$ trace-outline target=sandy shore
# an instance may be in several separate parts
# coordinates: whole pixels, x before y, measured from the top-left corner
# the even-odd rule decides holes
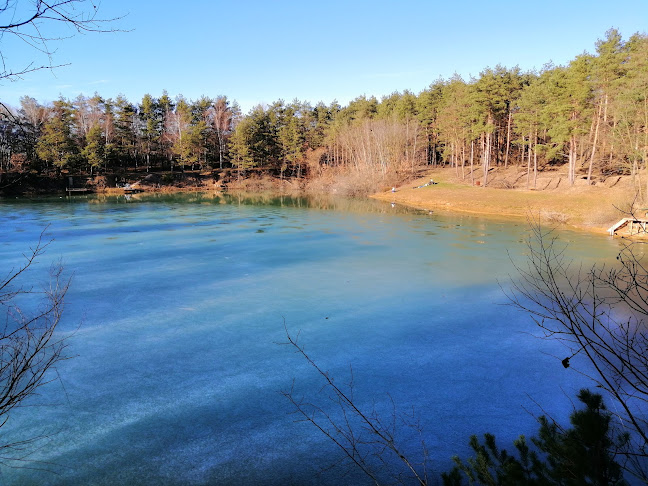
[[[553,224],[562,225],[599,234],[607,234],[607,229],[624,216],[624,211],[629,209],[634,193],[627,181],[614,180],[600,181],[594,185],[586,185],[586,181],[580,179],[574,187],[566,187],[561,173],[545,174],[538,184],[544,190],[537,190],[515,187],[512,181],[526,183],[526,177],[519,177],[519,170],[511,169],[494,174],[491,179],[493,187],[473,186],[469,177],[463,178],[452,169],[436,169],[429,172],[425,177],[404,186],[396,188],[396,192],[375,193],[374,198],[427,210],[456,211],[508,219],[525,220],[531,215]],[[431,178],[437,183],[422,187],[418,187],[430,181]]]

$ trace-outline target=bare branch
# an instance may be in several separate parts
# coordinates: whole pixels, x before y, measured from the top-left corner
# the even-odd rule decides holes
[[[515,266],[519,277],[512,281],[511,290],[507,295],[512,305],[532,316],[544,338],[556,339],[566,346],[568,354],[562,361],[562,367],[576,369],[591,379],[612,398],[616,417],[622,427],[631,432],[631,446],[625,451],[627,471],[645,481],[648,480],[646,465],[648,457],[648,335],[646,323],[648,315],[648,272],[642,261],[641,252],[636,252],[633,244],[625,246],[617,257],[617,267],[596,266],[587,270],[573,265],[565,256],[565,247],[561,246],[549,230],[543,228],[538,221],[532,221],[528,243],[529,253],[525,266]],[[577,357],[585,360],[588,371],[579,370]]]
[[[386,423],[374,407],[371,411],[363,411],[353,397],[354,389],[353,370],[350,371],[350,382],[344,387],[338,386],[331,375],[319,367],[298,342],[299,332],[294,339],[285,327],[287,342],[282,344],[290,346],[305,359],[323,380],[321,391],[326,397],[323,405],[311,402],[297,396],[293,384],[290,389],[281,393],[294,405],[295,413],[301,416],[303,420],[313,425],[339,448],[350,463],[357,467],[378,486],[382,477],[389,475],[393,481],[402,484],[413,480],[421,486],[428,484],[427,473],[427,465],[428,455],[420,425],[414,416],[398,415],[395,404],[391,398],[392,412],[390,420]],[[421,441],[422,458],[420,463],[412,461],[396,439],[397,422],[399,418],[405,428],[415,429]],[[393,471],[394,461],[401,463],[405,470],[396,467]]]
[[[51,242],[44,239],[45,229],[41,234],[37,243],[28,253],[24,254],[25,262],[20,266],[9,271],[4,278],[0,279],[0,304],[5,312],[3,322],[0,326],[0,428],[6,424],[13,409],[23,405],[28,398],[36,394],[41,387],[58,379],[55,365],[65,359],[66,337],[58,336],[56,329],[62,315],[65,297],[71,281],[63,279],[61,264],[51,265],[49,284],[40,290],[35,290],[33,286],[26,287],[22,281],[27,278],[29,271]],[[44,438],[36,437],[10,443],[0,444],[0,463],[15,465],[26,461],[25,447]],[[24,297],[30,301],[30,310],[23,309],[21,303]],[[40,297],[39,305],[33,306],[33,296]]]
[[[8,65],[6,55],[0,49],[0,81],[7,80],[13,81],[21,78],[25,74],[43,69],[53,69],[62,65],[54,65],[53,58],[56,50],[51,47],[52,43],[72,37],[76,33],[103,33],[120,31],[111,26],[124,17],[103,18],[98,15],[99,5],[92,0],[59,0],[51,2],[41,0],[23,1],[12,1],[6,0],[0,9],[0,43],[6,35],[22,41],[32,49],[44,55],[48,59],[46,64],[30,62],[19,68],[12,68]],[[66,33],[61,27],[68,29],[72,33]]]

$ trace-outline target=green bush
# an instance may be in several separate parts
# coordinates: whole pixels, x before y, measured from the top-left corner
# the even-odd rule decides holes
[[[616,461],[616,454],[627,446],[629,439],[628,433],[616,435],[611,427],[611,415],[607,410],[600,395],[584,389],[577,396],[586,408],[573,411],[570,417],[571,428],[565,429],[543,415],[538,419],[540,424],[538,436],[531,439],[533,450],[522,435],[514,443],[515,453],[511,454],[497,447],[494,434],[485,434],[484,443],[480,443],[476,435],[471,437],[470,445],[476,455],[464,461],[454,456],[455,467],[448,473],[441,474],[444,486],[461,486],[466,484],[473,485],[506,486],[541,486],[550,485],[573,486],[590,485],[595,486],[626,485],[621,465]]]

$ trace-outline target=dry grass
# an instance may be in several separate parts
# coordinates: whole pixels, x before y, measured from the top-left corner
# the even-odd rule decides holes
[[[279,179],[264,175],[254,175],[244,178],[234,179],[227,184],[227,190],[232,192],[253,193],[267,193],[290,194],[300,193],[302,184],[299,180],[291,179]]]
[[[629,212],[639,206],[634,197],[635,191],[630,178],[597,181],[596,185],[588,185],[584,179],[579,179],[573,187],[567,186],[565,174],[558,171],[545,171],[538,179],[537,190],[526,190],[526,172],[521,174],[519,168],[497,169],[489,174],[490,182],[488,187],[472,186],[469,171],[465,170],[465,178],[457,175],[454,169],[432,169],[423,179],[398,187],[396,193],[382,191],[373,197],[424,209],[441,209],[517,219],[523,219],[535,214],[554,224],[571,226],[602,233],[623,216],[623,211]],[[416,189],[415,188],[431,178],[440,183]],[[474,171],[475,181],[482,172]]]
[[[384,174],[379,171],[364,170],[360,171],[351,170],[346,168],[329,168],[320,172],[319,176],[310,179],[305,186],[305,192],[309,194],[330,194],[347,197],[365,197],[380,191],[387,191],[402,182],[403,178],[397,174],[393,173]]]
[[[569,223],[569,215],[565,213],[561,212],[544,210],[540,212],[541,220],[553,224],[563,225]]]

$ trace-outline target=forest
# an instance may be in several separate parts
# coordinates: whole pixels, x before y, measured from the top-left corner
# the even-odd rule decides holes
[[[156,98],[147,93],[139,102],[120,96],[109,100],[98,94],[42,104],[30,96],[22,96],[19,107],[0,105],[0,178],[27,173],[51,175],[72,174],[94,175],[130,171],[197,171],[214,175],[226,171],[242,178],[251,174],[296,180],[337,173],[354,181],[359,192],[420,176],[422,169],[440,166],[452,167],[476,184],[487,186],[490,168],[518,166],[527,171],[527,188],[534,188],[538,171],[559,167],[566,171],[569,185],[582,178],[590,184],[611,174],[637,175],[648,170],[648,35],[635,34],[625,41],[619,31],[611,28],[596,44],[595,54],[582,53],[565,66],[546,65],[538,72],[523,72],[517,67],[485,67],[478,77],[465,80],[456,75],[449,79],[438,79],[417,95],[406,90],[378,98],[361,95],[343,107],[337,101],[330,104],[279,100],[269,105],[258,105],[244,115],[236,102],[223,95],[190,100],[181,95],[171,98],[166,91]],[[645,195],[640,183],[636,190]]]

